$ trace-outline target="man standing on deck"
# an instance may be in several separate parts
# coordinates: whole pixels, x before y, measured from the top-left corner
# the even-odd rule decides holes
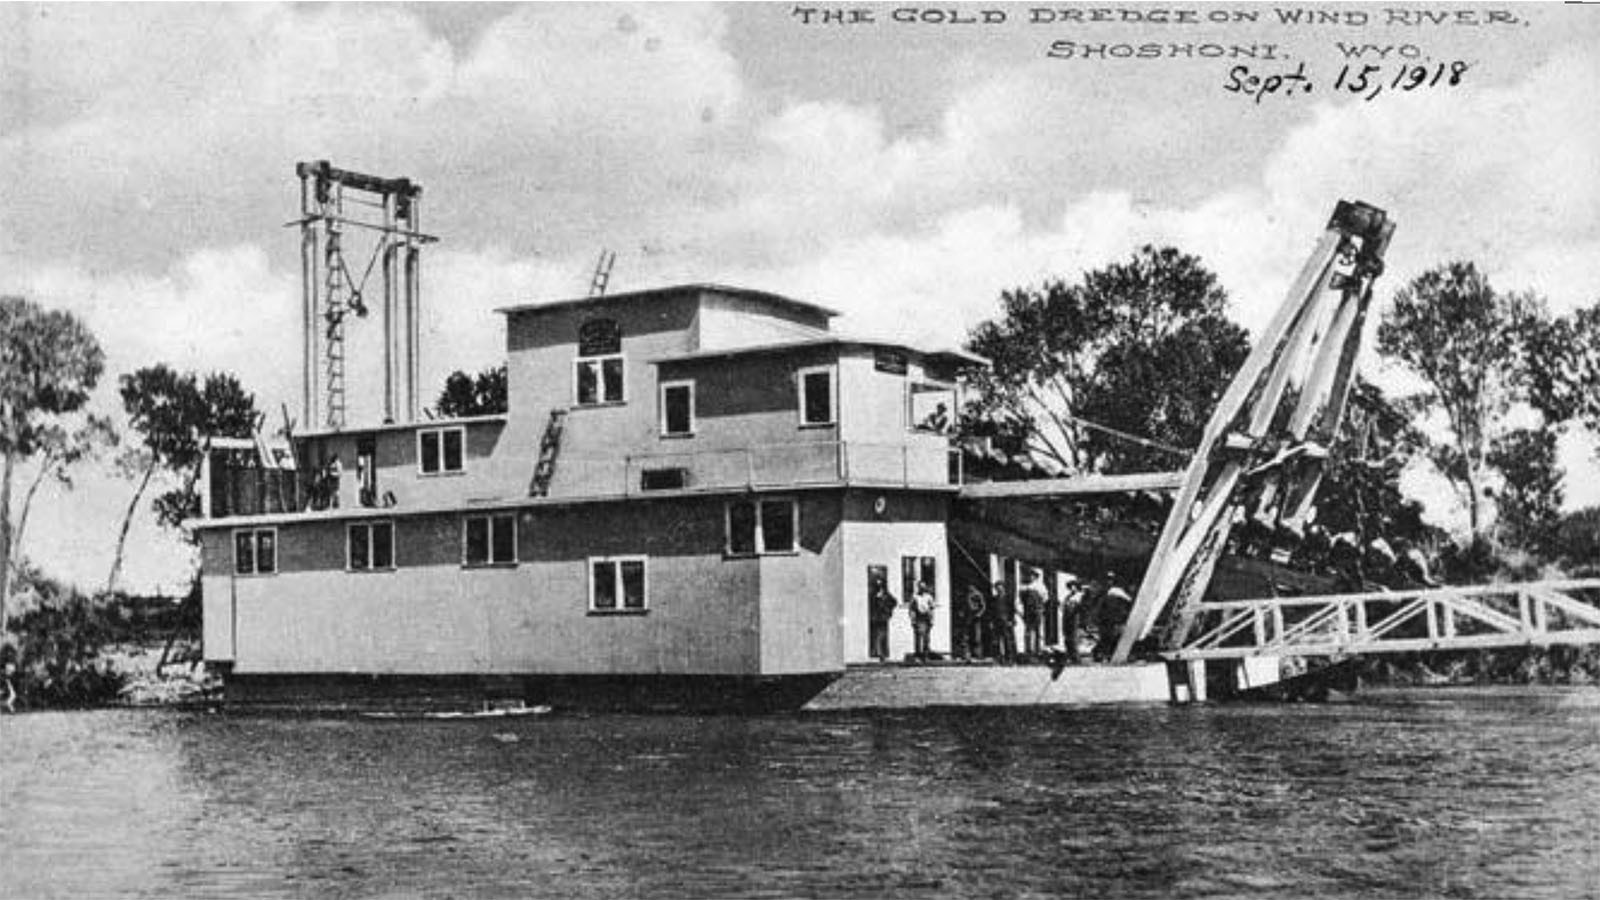
[[[965,603],[965,627],[964,632],[965,640],[963,658],[981,658],[985,655],[984,634],[985,620],[988,614],[988,606],[979,587],[975,585],[969,585],[966,592]]]
[[[1052,575],[1042,586],[1044,593],[1043,616],[1043,643],[1046,648],[1056,648],[1061,642],[1061,596],[1059,580]]]
[[[990,629],[994,636],[997,660],[1003,664],[1015,663],[1016,651],[1014,630],[1015,608],[1004,581],[994,581],[989,604],[990,620]]]
[[[918,582],[911,603],[911,615],[914,637],[914,654],[918,661],[925,662],[931,658],[930,641],[936,603],[931,587],[925,582]]]
[[[883,578],[874,578],[869,603],[870,655],[881,662],[885,661],[889,653],[888,638],[890,622],[899,602],[888,590]]]
[[[1076,576],[1069,573],[1061,576],[1063,595],[1061,600],[1062,638],[1068,663],[1076,665],[1081,662],[1079,647],[1080,615],[1083,593],[1082,588]]]
[[[1044,596],[1041,580],[1037,569],[1030,569],[1027,580],[1020,593],[1024,627],[1024,653],[1030,659],[1037,659],[1042,650],[1041,635]]]

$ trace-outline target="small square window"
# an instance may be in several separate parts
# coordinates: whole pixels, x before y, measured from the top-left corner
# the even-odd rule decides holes
[[[731,555],[746,555],[792,553],[798,551],[797,534],[797,507],[794,500],[745,500],[729,503],[727,507],[727,552]]]
[[[271,574],[277,572],[276,559],[276,529],[246,529],[235,532],[234,556],[235,560],[235,573],[242,575]]]
[[[423,430],[418,432],[418,459],[419,471],[423,474],[435,474],[464,471],[464,428],[452,428]]]
[[[578,406],[623,403],[625,399],[625,362],[621,353],[602,357],[580,358],[575,361],[575,401]]]
[[[836,419],[835,410],[834,369],[830,366],[800,370],[799,377],[801,425],[833,425]]]
[[[355,523],[347,526],[348,567],[353,571],[385,570],[394,568],[393,524],[389,522]]]
[[[627,612],[644,612],[648,607],[648,583],[645,557],[598,557],[589,559],[590,577],[590,611],[604,613]]]
[[[507,565],[516,563],[516,519],[513,514],[468,517],[464,519],[463,558],[464,564],[470,566]]]

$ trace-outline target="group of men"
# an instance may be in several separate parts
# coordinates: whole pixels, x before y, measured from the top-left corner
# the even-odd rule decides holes
[[[1092,638],[1091,655],[1095,661],[1110,660],[1132,608],[1132,598],[1119,584],[1115,572],[1086,584],[1070,573],[1059,576],[1057,590],[1050,590],[1040,569],[1028,569],[1014,591],[1006,581],[996,581],[986,595],[980,586],[971,586],[954,610],[953,632],[955,656],[959,659],[992,659],[1004,665],[1028,661],[1060,660],[1072,665],[1081,662],[1084,639]],[[914,636],[913,658],[922,662],[930,659],[929,641],[934,622],[935,599],[930,585],[920,581],[906,605]],[[881,580],[873,585],[870,601],[871,656],[881,661],[887,660],[889,623],[901,605]],[[1017,624],[1021,622],[1022,646],[1017,645]]]
[[[1070,573],[1059,576],[1056,591],[1049,590],[1039,569],[1027,569],[1014,593],[1005,581],[995,581],[987,595],[976,585],[967,590],[962,618],[957,629],[957,657],[962,658],[991,658],[1003,664],[1059,658],[1070,664],[1080,663],[1084,638],[1092,638],[1091,657],[1099,662],[1110,659],[1132,607],[1132,599],[1120,585],[1114,572],[1086,584]],[[1015,637],[1019,620],[1022,627],[1022,645],[1019,651]]]
[[[912,656],[919,661],[928,661],[933,657],[930,648],[936,602],[932,587],[926,581],[918,581],[906,605],[912,623],[914,646]],[[873,582],[870,600],[870,625],[871,655],[880,661],[887,660],[889,624],[900,605],[883,580]]]

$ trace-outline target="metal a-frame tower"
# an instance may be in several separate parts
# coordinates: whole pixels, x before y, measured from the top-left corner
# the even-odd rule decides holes
[[[301,183],[301,217],[295,222],[301,229],[303,309],[303,393],[302,422],[310,429],[340,430],[346,426],[347,369],[346,324],[350,316],[364,317],[370,312],[368,287],[375,267],[378,271],[384,339],[384,422],[415,421],[418,416],[418,359],[420,332],[420,247],[437,239],[420,231],[421,187],[405,178],[386,178],[337,169],[325,160],[297,164],[296,171]],[[368,251],[356,270],[348,263],[358,242]]]

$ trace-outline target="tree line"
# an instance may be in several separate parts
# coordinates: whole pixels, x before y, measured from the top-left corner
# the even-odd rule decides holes
[[[1572,571],[1600,565],[1600,509],[1564,513],[1563,473],[1557,459],[1557,440],[1568,430],[1600,431],[1600,303],[1558,316],[1535,293],[1497,290],[1474,263],[1452,260],[1418,275],[1396,291],[1376,331],[1378,356],[1413,375],[1421,389],[1393,398],[1371,382],[1359,381],[1332,452],[1317,517],[1328,528],[1373,539],[1429,545],[1470,579],[1501,571],[1529,574],[1550,566]],[[993,361],[992,369],[976,373],[979,391],[962,416],[963,433],[988,439],[1052,474],[1183,469],[1218,399],[1250,350],[1247,332],[1226,317],[1227,293],[1201,260],[1174,248],[1145,246],[1124,260],[1080,276],[1002,292],[999,315],[970,331],[967,348]],[[1418,466],[1433,470],[1453,488],[1467,515],[1467,532],[1454,537],[1424,522],[1422,505],[1400,487],[1403,473]]]

